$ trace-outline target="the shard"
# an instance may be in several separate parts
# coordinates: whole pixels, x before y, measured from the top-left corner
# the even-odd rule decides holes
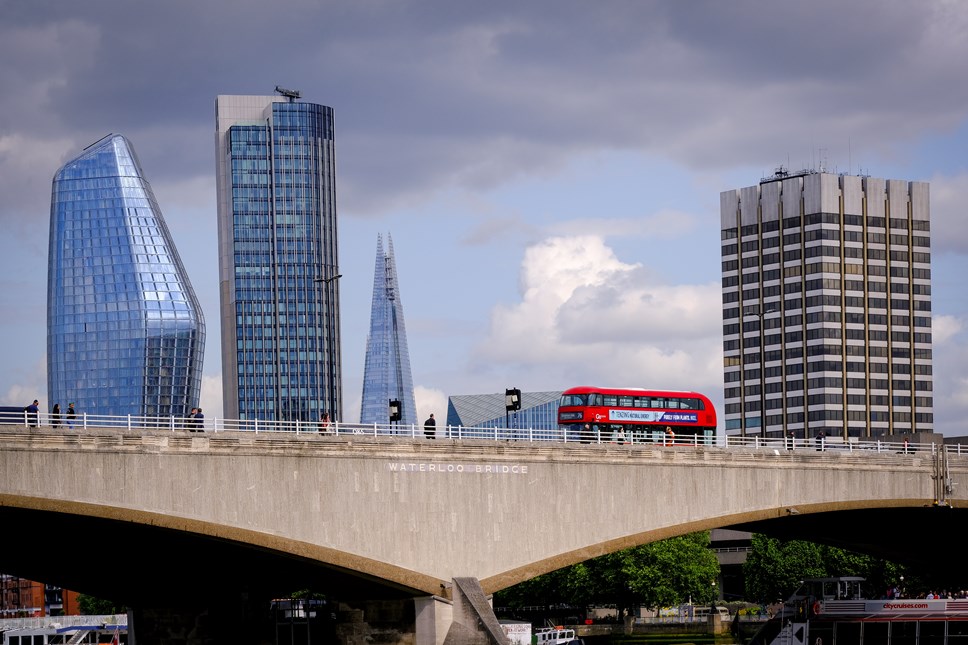
[[[395,263],[392,240],[388,233],[386,252],[383,246],[382,236],[378,235],[375,266],[370,328],[366,346],[361,413],[361,423],[385,425],[389,423],[389,401],[400,401],[401,425],[409,426],[417,423],[412,375],[405,327],[402,302]]]

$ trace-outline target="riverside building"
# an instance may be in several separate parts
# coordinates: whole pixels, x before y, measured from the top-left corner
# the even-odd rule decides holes
[[[724,335],[725,427],[727,434],[814,437],[821,431],[832,437],[873,437],[933,432],[929,187],[927,183],[805,171],[791,174],[782,168],[756,185],[721,193],[722,282]]]
[[[318,421],[323,413],[342,421],[338,245],[335,197],[334,116],[331,107],[300,101],[298,92],[276,88],[277,96],[218,96],[216,100],[216,141],[218,232],[224,417],[243,420]]]

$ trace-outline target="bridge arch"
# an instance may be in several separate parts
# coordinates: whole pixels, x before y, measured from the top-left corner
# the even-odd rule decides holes
[[[558,569],[629,548],[697,532],[719,528],[731,528],[823,543],[898,561],[912,560],[910,546],[916,537],[901,539],[899,545],[886,543],[876,550],[871,550],[872,537],[879,535],[907,536],[909,530],[899,530],[898,526],[919,527],[928,534],[937,534],[931,527],[938,526],[948,530],[959,522],[968,522],[968,510],[947,508],[939,509],[931,499],[911,500],[907,499],[881,500],[875,504],[863,499],[762,508],[724,516],[651,529],[553,556],[541,561],[482,580],[481,585],[487,592],[495,592]],[[916,557],[913,562],[925,568],[939,565],[949,571],[953,564]],[[832,522],[844,524],[842,531],[830,531],[829,527]],[[816,525],[810,528],[808,521]]]
[[[727,526],[782,530],[798,524],[798,518],[846,517],[850,513],[923,509],[938,501],[937,464],[932,455],[865,454],[710,447],[663,447],[440,440],[433,442],[394,437],[270,436],[251,433],[185,434],[156,431],[93,430],[72,434],[0,430],[0,509],[89,517],[120,526],[160,530],[181,549],[191,549],[178,533],[230,549],[238,557],[279,555],[286,571],[314,568],[348,584],[351,577],[385,585],[400,594],[439,594],[457,577],[475,577],[489,593],[546,572],[619,549],[703,529]],[[964,482],[968,457],[953,458],[948,476]],[[951,504],[964,504],[968,486],[955,486]],[[270,575],[273,564],[264,564],[259,575]]]

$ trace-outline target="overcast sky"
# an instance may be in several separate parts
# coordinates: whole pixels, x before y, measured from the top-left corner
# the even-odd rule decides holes
[[[204,310],[208,331],[202,404],[209,417],[221,415],[213,102],[218,94],[271,94],[275,85],[301,90],[304,99],[335,108],[345,420],[358,421],[377,233],[393,237],[420,416],[445,417],[448,395],[498,392],[509,386],[538,392],[588,384],[697,389],[722,404],[719,193],[756,183],[780,165],[931,182],[936,430],[968,435],[968,228],[964,212],[968,199],[968,2],[952,1],[575,1],[327,0],[168,0],[164,2],[0,0],[0,279],[1,405],[46,401],[46,290],[51,178],[61,164],[107,133],[120,133],[132,140]]]

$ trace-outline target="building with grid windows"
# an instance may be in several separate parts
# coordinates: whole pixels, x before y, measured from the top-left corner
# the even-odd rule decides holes
[[[204,317],[159,208],[130,142],[121,135],[110,135],[93,144],[58,170],[53,179],[49,247],[48,303],[48,394],[51,403],[59,403],[63,413],[72,401],[78,414],[185,417],[199,401],[205,337]]]
[[[933,432],[929,191],[928,183],[804,171],[791,174],[782,169],[757,185],[721,193],[722,265],[724,335],[725,425],[728,434],[776,436],[792,432],[796,437],[835,436],[873,437]]]
[[[451,428],[481,428],[558,431],[558,410],[562,391],[549,391],[545,392],[521,392],[521,409],[509,413],[506,408],[506,393],[467,395],[454,395],[449,397],[448,403],[447,426]]]
[[[53,616],[75,615],[80,614],[78,593],[55,586],[0,573],[0,619],[13,618]]]
[[[382,237],[378,234],[375,265],[370,327],[366,347],[360,423],[368,424],[387,424],[389,417],[389,400],[399,401],[401,418],[398,422],[404,425],[413,425],[417,423],[412,375],[401,297],[397,275],[392,239],[388,233],[386,252],[383,246]]]
[[[331,107],[298,101],[299,93],[277,88],[280,96],[218,96],[216,100],[217,192],[224,414],[226,418],[318,421],[324,412],[334,420],[341,420],[342,408],[336,207],[335,202],[334,115]]]

